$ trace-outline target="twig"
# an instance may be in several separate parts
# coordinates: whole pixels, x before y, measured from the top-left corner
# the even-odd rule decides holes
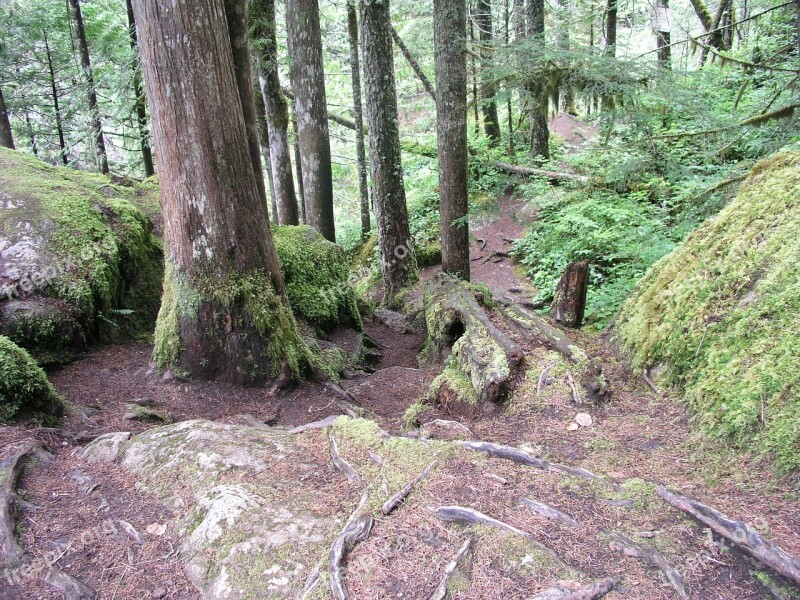
[[[665,395],[654,383],[649,376],[646,370],[642,374],[642,378],[648,386],[656,395],[660,397],[664,397]]]
[[[440,462],[436,460],[431,463],[418,475],[384,503],[381,509],[381,511],[384,516],[388,516],[410,493],[415,486],[428,476],[432,469]]]
[[[464,557],[471,549],[474,544],[474,538],[468,538],[462,545],[454,557],[445,567],[443,576],[439,583],[430,600],[444,600],[447,595],[447,585],[450,578],[456,570]]]

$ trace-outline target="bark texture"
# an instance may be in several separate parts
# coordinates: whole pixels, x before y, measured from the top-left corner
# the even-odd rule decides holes
[[[11,127],[6,105],[1,88],[0,90],[0,146],[12,149],[15,149]]]
[[[466,59],[466,5],[464,0],[434,0],[434,35],[437,96],[437,143],[439,158],[440,226],[443,270],[466,280],[470,278],[468,214],[468,180],[467,111],[466,92],[467,88]]]
[[[286,364],[296,370],[304,351],[293,318],[283,296],[283,284],[268,221],[267,208],[259,189],[251,158],[247,126],[237,81],[237,69],[224,0],[201,0],[176,4],[169,0],[133,0],[134,12],[139,29],[142,63],[153,122],[153,136],[159,162],[167,255],[164,294],[156,332],[155,359],[158,365],[200,378],[215,378],[237,383],[255,383],[271,378]]]
[[[584,261],[569,265],[558,284],[555,293],[550,315],[555,321],[569,328],[580,328],[584,317],[589,279],[589,270],[588,263]]]
[[[367,178],[366,152],[363,132],[364,128],[364,121],[362,105],[361,80],[361,65],[359,47],[359,27],[355,0],[348,0],[347,5],[348,34],[350,50],[351,81],[353,97],[354,126],[356,141],[357,164],[359,180],[359,194],[362,238],[367,239],[371,228],[369,193]]]
[[[291,74],[292,86],[295,96],[295,108],[297,119],[306,222],[321,233],[326,239],[335,242],[331,157],[318,1],[314,0],[293,0],[286,3],[286,16],[289,51],[292,64]]]
[[[109,167],[102,125],[102,121],[98,103],[87,38],[79,0],[69,0],[77,37],[83,71],[87,86],[87,99],[90,112],[98,170],[104,174],[109,174]]]
[[[548,99],[543,89],[542,84],[537,82],[530,86],[529,91],[532,101],[530,114],[531,148],[532,157],[546,160],[550,159],[549,144],[549,132],[547,120],[548,106]],[[528,35],[537,46],[544,48],[545,40],[545,28],[544,0],[528,0],[527,8],[528,22]]]
[[[250,14],[253,36],[256,41],[255,48],[256,62],[259,72],[259,83],[262,91],[270,159],[269,167],[272,175],[277,222],[281,225],[299,225],[297,196],[295,191],[291,160],[291,150],[288,134],[289,116],[288,105],[281,88],[278,66],[275,7],[275,0],[250,0]]]
[[[394,69],[389,0],[379,2],[371,1],[362,2],[361,7],[366,103],[368,122],[373,193],[373,197],[378,229],[378,241],[381,257],[381,268],[384,287],[384,303],[394,307],[398,292],[417,279],[416,263],[411,245],[403,177]]]
[[[271,165],[271,157],[269,145],[269,130],[266,118],[265,105],[265,101],[260,83],[261,79],[254,72],[254,78],[259,79],[254,84],[254,89],[255,105],[259,143],[267,177],[270,194],[270,215],[272,224],[278,224],[278,212],[274,180]]]
[[[501,134],[497,104],[495,98],[497,89],[491,71],[493,64],[492,55],[494,39],[494,31],[492,15],[492,0],[478,0],[476,13],[474,19],[479,32],[481,64],[482,71],[481,92],[481,104],[483,115],[485,133],[489,139],[492,146],[496,147],[500,141]]]
[[[150,144],[147,133],[147,118],[144,92],[141,77],[141,73],[137,66],[135,70],[132,83],[135,100],[134,108],[136,113],[138,126],[144,171],[147,178],[155,175],[155,168]],[[138,55],[138,40],[132,4],[130,0],[126,0],[130,42],[134,54]]]

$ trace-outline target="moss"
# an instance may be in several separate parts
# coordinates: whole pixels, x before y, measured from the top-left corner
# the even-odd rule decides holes
[[[800,468],[800,338],[792,333],[800,330],[800,239],[797,235],[800,225],[800,153],[782,153],[757,165],[734,201],[716,216],[705,223],[679,248],[652,267],[623,307],[613,331],[615,340],[637,369],[659,366],[659,383],[682,391],[694,412],[696,422],[709,434],[731,440],[738,446],[773,455],[781,472]]]
[[[361,331],[362,325],[355,292],[350,283],[350,270],[346,255],[340,247],[324,239],[319,233],[307,226],[275,227],[273,232],[276,249],[281,265],[290,304],[296,316],[324,329],[332,329],[342,325],[352,325]]]
[[[419,427],[420,423],[418,417],[430,407],[426,403],[417,401],[409,406],[404,413],[403,417],[403,421],[407,429]]]
[[[0,336],[0,421],[6,422],[29,416],[40,418],[47,422],[55,422],[64,411],[64,402],[50,383],[45,373],[27,352],[16,345],[8,337]]]
[[[429,397],[431,401],[435,401],[447,409],[464,409],[470,407],[478,407],[479,399],[471,380],[463,372],[454,359],[449,359],[443,371],[434,379],[429,388]]]
[[[434,241],[425,245],[417,246],[415,249],[415,253],[418,266],[421,268],[433,266],[441,264],[442,258],[442,252],[441,243],[438,241]]]
[[[640,478],[634,478],[626,481],[620,485],[618,491],[612,494],[613,499],[620,500],[633,500],[636,509],[647,510],[654,504],[658,504],[659,500],[654,485]]]

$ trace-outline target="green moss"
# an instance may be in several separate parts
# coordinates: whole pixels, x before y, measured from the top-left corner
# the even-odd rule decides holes
[[[636,509],[647,510],[654,504],[659,502],[657,493],[653,484],[640,478],[634,478],[626,481],[619,486],[619,490],[612,494],[612,498],[618,500],[633,500]]]
[[[738,446],[773,455],[780,470],[786,471],[800,468],[800,337],[793,334],[800,329],[800,244],[800,153],[783,153],[759,164],[740,190],[736,199],[716,217],[709,220],[687,239],[683,245],[653,266],[624,305],[614,329],[614,337],[636,368],[660,367],[659,379],[662,385],[672,386],[683,392],[696,416],[696,421],[709,433],[732,441]]]
[[[435,400],[446,407],[453,405],[464,407],[475,407],[480,403],[471,380],[464,373],[454,359],[448,359],[444,369],[433,381],[430,386],[429,398]]]
[[[347,256],[340,247],[324,239],[319,233],[307,226],[274,228],[273,232],[276,249],[281,265],[289,301],[296,316],[324,329],[332,329],[342,325],[352,325],[361,331],[362,325],[355,292],[349,282],[350,272]]]
[[[423,412],[429,408],[429,407],[426,403],[417,401],[409,406],[404,413],[403,417],[403,421],[407,429],[411,429],[419,426],[419,417]]]
[[[64,412],[64,402],[50,383],[45,373],[27,352],[19,347],[5,336],[0,336],[0,421],[8,422],[22,417],[33,416],[53,423]]]
[[[442,258],[442,252],[441,243],[438,241],[434,241],[427,244],[415,247],[415,253],[418,266],[422,268],[441,264]]]

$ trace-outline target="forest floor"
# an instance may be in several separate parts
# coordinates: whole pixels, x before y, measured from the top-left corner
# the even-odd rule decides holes
[[[433,551],[446,543],[447,532],[424,508],[435,503],[468,505],[531,533],[559,553],[565,563],[588,574],[620,576],[624,584],[606,597],[650,600],[680,597],[740,600],[774,597],[753,575],[763,569],[707,530],[652,500],[650,482],[660,483],[747,522],[794,556],[800,556],[800,519],[796,483],[778,480],[767,463],[745,457],[692,431],[687,410],[679,399],[656,393],[620,361],[604,338],[580,332],[569,333],[600,362],[612,394],[603,404],[577,406],[565,380],[555,374],[543,395],[536,394],[536,379],[553,358],[552,353],[507,330],[526,352],[524,375],[515,383],[511,403],[479,415],[452,414],[432,405],[417,417],[423,422],[442,419],[462,421],[472,439],[516,446],[554,462],[589,471],[603,477],[603,485],[557,473],[535,472],[521,476],[518,465],[497,459],[449,464],[438,482],[420,491],[422,497],[391,523],[378,522],[369,541],[356,547],[347,581],[354,598],[427,598],[442,566],[432,561]],[[76,451],[91,437],[111,431],[141,431],[158,425],[125,419],[127,403],[144,397],[171,420],[204,419],[236,423],[251,420],[277,426],[296,426],[341,413],[324,383],[307,383],[271,398],[264,389],[243,389],[211,382],[162,381],[151,374],[151,346],[133,343],[100,347],[81,360],[51,374],[53,384],[75,408],[58,431],[0,427],[0,461],[10,455],[14,442],[34,436],[42,440],[55,456],[51,462],[27,470],[21,482],[22,508],[18,534],[26,550],[36,557],[65,548],[59,567],[92,585],[104,599],[201,598],[185,576],[177,552],[177,533],[160,527],[172,510],[139,491],[132,476],[116,463],[87,465]],[[401,334],[369,317],[365,331],[380,344],[382,356],[374,371],[340,382],[384,429],[395,435],[418,436],[420,431],[407,428],[405,413],[425,392],[437,369],[420,367],[416,359],[425,339],[414,333]],[[494,215],[473,232],[471,251],[472,277],[499,294],[523,303],[531,291],[507,255],[512,240],[522,236],[528,218],[519,199],[503,197]],[[540,589],[529,555],[512,559],[511,548],[479,548],[472,565],[470,583],[454,597],[461,599],[527,598]],[[608,541],[607,530],[627,530],[636,542],[659,549],[675,565],[689,591],[682,597],[659,572]],[[0,600],[62,598],[37,576],[26,577],[22,587],[9,585],[0,572]],[[571,515],[581,524],[574,528],[519,511],[519,497],[535,497]],[[590,427],[570,427],[579,411],[591,414]],[[100,483],[101,494],[86,491],[90,480]],[[439,437],[464,438],[464,430]],[[435,274],[436,268],[423,271],[423,279]],[[103,528],[108,518],[118,525]]]

